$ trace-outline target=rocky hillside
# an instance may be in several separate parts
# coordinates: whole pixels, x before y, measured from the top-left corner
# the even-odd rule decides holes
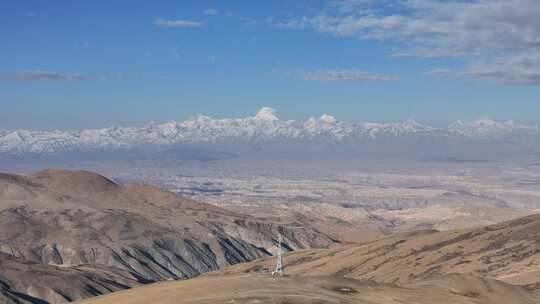
[[[284,236],[287,249],[292,250],[329,246],[335,243],[332,238],[314,229],[301,227],[295,223],[278,224],[234,213],[217,207],[178,197],[174,194],[157,188],[141,185],[124,185],[93,173],[81,171],[48,170],[29,176],[0,174],[0,254],[1,265],[11,265],[10,272],[2,272],[0,279],[1,292],[4,296],[0,301],[23,302],[36,298],[53,303],[78,299],[146,283],[170,279],[186,279],[224,266],[270,256],[275,249],[275,238],[279,230]],[[46,282],[64,281],[79,283],[56,288]],[[23,279],[27,274],[32,280]]]
[[[345,277],[359,279],[365,279],[398,284],[410,284],[439,277],[446,274],[454,273],[471,274],[488,278],[498,279],[513,284],[520,285],[534,291],[540,291],[540,214],[525,217],[485,227],[440,232],[433,230],[416,232],[396,235],[361,245],[350,245],[321,250],[308,250],[291,253],[284,258],[284,264],[287,273],[292,275]],[[275,263],[275,258],[234,266],[222,271],[222,274],[254,272],[263,273]]]
[[[129,272],[114,268],[95,265],[86,265],[67,267],[43,264],[32,262],[0,252],[0,303],[34,303],[41,304],[49,302],[58,303],[99,295],[128,288],[142,284],[138,278]]]
[[[540,294],[535,292],[540,281],[540,215],[534,215],[480,228],[440,232],[433,230],[400,234],[361,245],[351,245],[319,250],[303,250],[287,254],[284,258],[286,275],[283,279],[271,277],[270,272],[275,264],[275,257],[232,266],[185,281],[160,283],[83,301],[80,304],[145,303],[172,304],[181,303],[209,304],[214,303],[319,303],[428,304],[499,304],[514,303],[527,304],[540,303]]]

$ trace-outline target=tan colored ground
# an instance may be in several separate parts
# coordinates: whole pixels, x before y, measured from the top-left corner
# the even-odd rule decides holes
[[[505,304],[514,303],[527,304],[540,303],[540,296],[518,287],[493,280],[487,280],[472,276],[460,275],[448,276],[412,286],[402,287],[395,285],[350,279],[327,277],[289,277],[280,279],[254,274],[239,274],[228,276],[208,276],[185,281],[163,282],[82,301],[76,303],[83,304],[181,304],[185,303],[202,304],[234,303],[239,304],[311,304],[315,303],[342,304],[348,303],[377,304],[481,304]]]
[[[0,297],[9,291],[8,299],[21,300],[30,296],[56,303],[85,297],[167,278],[186,278],[230,264],[251,260],[266,255],[275,249],[274,237],[279,230],[286,239],[286,244],[297,249],[333,242],[320,232],[331,229],[307,229],[301,224],[317,218],[321,228],[337,226],[349,227],[342,220],[355,221],[355,228],[347,231],[354,234],[361,227],[371,231],[372,226],[357,225],[372,218],[360,210],[353,213],[323,204],[315,208],[295,210],[308,215],[287,223],[270,218],[263,220],[178,197],[171,193],[152,187],[136,185],[122,185],[92,173],[49,170],[27,177],[0,174],[0,227],[0,251],[16,256],[18,260],[9,257],[3,265],[11,267],[10,272],[0,270]],[[274,257],[225,268],[192,280],[158,283],[86,301],[82,303],[283,303],[370,303],[374,304],[439,303],[487,304],[540,303],[540,299],[532,291],[540,291],[540,214],[485,227],[439,232],[431,230],[398,234],[367,243],[341,246],[318,250],[300,250],[284,257],[286,272],[292,276],[281,281],[272,279],[268,273],[275,263]],[[394,216],[407,218],[423,212],[416,209],[413,213],[396,212]],[[452,222],[456,219],[454,210],[443,209],[451,215],[442,219]],[[440,210],[436,209],[427,217],[440,217]],[[489,209],[477,209],[479,219]],[[102,291],[89,285],[88,281],[98,284]],[[138,282],[139,277],[147,277],[153,280]],[[331,212],[334,217],[320,217]]]
[[[536,293],[540,284],[540,214],[480,228],[442,232],[426,231],[398,235],[361,245],[350,245],[321,250],[307,250],[290,253],[284,257],[285,271],[290,276],[281,280],[273,278],[269,275],[276,258],[271,258],[229,267],[186,281],[159,283],[80,302],[82,304],[141,304],[145,303],[168,304],[252,303],[293,304],[315,303],[412,304],[519,304],[540,303],[540,294]]]
[[[328,246],[336,243],[332,238],[314,229],[289,222],[277,223],[239,214],[211,205],[179,197],[173,193],[149,186],[122,184],[88,171],[45,170],[29,176],[0,173],[0,303],[35,303],[39,300],[49,303],[64,303],[156,281],[190,278],[218,268],[267,256],[276,250],[275,236],[280,230],[290,250]]]
[[[285,256],[284,263],[287,273],[292,275],[311,276],[331,276],[373,280],[380,282],[407,284],[451,273],[475,274],[484,277],[498,279],[515,284],[526,286],[536,291],[540,282],[540,214],[526,217],[480,228],[439,232],[435,231],[417,232],[397,235],[361,245],[353,245],[341,246],[324,250],[307,250],[295,252]],[[267,271],[275,264],[275,257],[249,263],[237,265],[221,270],[221,273],[228,274],[251,272],[259,273]]]

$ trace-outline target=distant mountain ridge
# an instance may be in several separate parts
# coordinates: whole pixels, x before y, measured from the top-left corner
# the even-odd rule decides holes
[[[150,124],[144,127],[113,127],[101,129],[88,129],[77,131],[30,131],[26,130],[4,131],[0,130],[0,153],[11,154],[37,153],[42,154],[68,152],[121,151],[137,149],[143,147],[182,145],[205,145],[229,143],[243,143],[256,144],[279,141],[289,143],[300,143],[304,142],[351,146],[380,141],[399,141],[412,142],[430,140],[498,140],[510,139],[528,143],[533,142],[540,143],[540,125],[531,126],[519,124],[512,121],[502,122],[486,119],[466,123],[459,121],[451,124],[445,128],[436,128],[411,120],[395,123],[372,123],[366,122],[354,123],[337,121],[332,115],[324,114],[319,119],[311,118],[306,121],[280,120],[274,109],[264,107],[254,117],[216,119],[202,115],[181,122],[175,121],[159,124]]]

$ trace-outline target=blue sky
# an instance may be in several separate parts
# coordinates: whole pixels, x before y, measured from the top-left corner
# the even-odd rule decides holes
[[[152,121],[182,120],[199,113],[215,117],[235,117],[252,115],[263,106],[275,107],[283,119],[303,119],[329,112],[341,121],[396,121],[411,118],[431,124],[444,124],[458,119],[469,120],[486,117],[503,120],[511,119],[523,122],[540,122],[540,5],[536,0],[478,1],[397,0],[277,1],[21,1],[0,1],[0,129],[73,129],[119,125],[142,125]]]

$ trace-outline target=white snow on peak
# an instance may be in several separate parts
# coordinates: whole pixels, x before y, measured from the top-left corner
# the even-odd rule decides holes
[[[307,141],[317,141],[337,143],[342,141],[348,144],[379,139],[389,140],[400,138],[410,139],[429,137],[435,138],[454,137],[479,138],[508,138],[517,135],[540,140],[540,127],[521,125],[511,121],[505,122],[483,119],[471,122],[458,122],[451,124],[446,128],[435,128],[410,120],[394,123],[358,123],[342,122],[327,114],[322,115],[319,119],[311,118],[306,121],[283,121],[278,118],[275,110],[265,106],[253,117],[216,119],[201,115],[185,121],[172,121],[164,123],[152,123],[140,128],[132,127],[114,127],[99,129],[89,129],[78,131],[44,131],[10,130],[0,131],[0,153],[43,153],[77,151],[113,151],[117,149],[130,149],[148,145],[190,144],[240,142],[258,142],[266,140]]]
[[[534,134],[539,132],[539,126],[530,126],[518,124],[513,121],[500,122],[490,119],[484,118],[474,121],[465,123],[461,121],[458,121],[448,126],[448,132],[453,135],[472,137],[494,138],[499,137],[507,136],[518,133],[525,134]]]
[[[269,107],[262,107],[258,112],[255,117],[265,121],[276,121],[280,119],[277,116],[277,111]]]
[[[337,120],[332,116],[327,114],[323,114],[320,118],[320,121],[330,124],[333,124],[337,122]]]

